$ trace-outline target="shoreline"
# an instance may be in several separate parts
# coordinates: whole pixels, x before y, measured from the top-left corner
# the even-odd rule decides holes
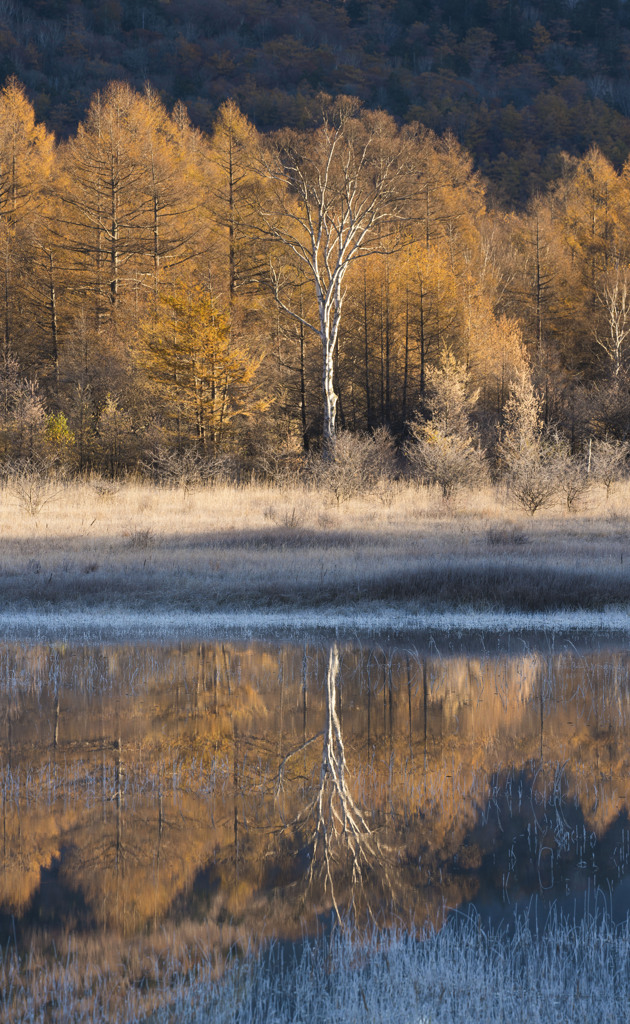
[[[123,605],[105,605],[84,610],[68,609],[0,610],[0,642],[24,641],[29,642],[173,642],[179,640],[198,641],[224,639],[281,640],[330,639],[344,642],[368,640],[404,640],[410,643],[435,649],[439,641],[478,640],[484,648],[484,638],[490,643],[504,637],[523,641],[544,639],[546,646],[556,638],[562,640],[625,637],[630,636],[630,608],[617,606],[602,610],[578,609],[531,613],[454,607],[436,611],[413,612],[390,606],[361,606],[341,611],[322,609],[252,611],[237,609],[203,613],[159,607],[137,611]]]

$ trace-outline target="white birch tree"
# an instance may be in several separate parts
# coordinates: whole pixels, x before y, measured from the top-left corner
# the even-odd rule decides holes
[[[334,360],[346,291],[345,278],[357,259],[395,248],[405,201],[414,190],[412,169],[416,129],[398,130],[391,118],[382,112],[364,112],[354,98],[342,97],[325,107],[320,125],[314,132],[281,131],[266,141],[260,153],[258,168],[265,185],[253,217],[254,229],[271,243],[271,272],[275,299],[285,313],[319,338],[322,349],[323,444],[328,448],[335,442],[337,397],[334,382]],[[299,301],[299,285],[312,284],[313,314]]]
[[[595,340],[606,355],[613,380],[618,381],[621,375],[630,342],[630,292],[628,271],[619,269],[607,278],[598,297],[605,314],[605,332],[595,332]]]

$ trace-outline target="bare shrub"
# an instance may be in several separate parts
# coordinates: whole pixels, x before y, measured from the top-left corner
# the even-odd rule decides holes
[[[402,481],[397,479],[393,479],[389,476],[379,478],[372,490],[377,499],[387,508],[392,508],[401,492],[403,485]]]
[[[603,485],[606,490],[606,498],[608,499],[612,485],[625,476],[628,458],[630,454],[630,443],[623,441],[604,439],[593,440],[590,451],[590,476],[594,481]]]
[[[150,528],[136,528],[130,533],[128,543],[131,548],[141,549],[145,549],[152,546],[155,542],[155,532]]]
[[[583,459],[567,453],[566,459],[559,464],[559,487],[565,498],[566,507],[569,512],[574,512],[579,506],[581,501],[588,491],[590,486],[590,481],[586,465]]]
[[[501,440],[497,447],[498,462],[507,483],[509,496],[514,503],[533,517],[537,511],[553,505],[565,481],[570,481],[568,466],[570,454],[567,442],[558,436],[556,432],[543,427],[540,412],[540,397],[533,385],[528,367],[524,366],[513,383],[504,410],[504,428]],[[570,484],[571,501],[578,500],[574,492],[577,484],[574,478]]]
[[[383,427],[371,434],[357,434],[347,431],[338,432],[333,443],[310,462],[310,478],[316,487],[331,492],[338,505],[359,494],[373,490],[391,480],[395,470],[395,447],[389,431]]]
[[[258,454],[254,461],[254,468],[257,475],[267,481],[281,486],[297,482],[303,477],[307,462],[302,449],[284,449],[278,450],[268,446],[265,450]]]
[[[295,504],[278,508],[271,506],[265,509],[263,513],[264,517],[276,525],[284,529],[292,531],[302,529],[304,526],[306,511],[302,503]]]
[[[557,473],[554,467],[545,460],[533,458],[529,459],[521,458],[514,466],[508,478],[508,491],[511,499],[532,517],[540,510],[554,504],[559,488]]]
[[[431,418],[428,422],[418,417],[409,424],[411,438],[404,450],[414,473],[420,476],[426,483],[439,485],[444,498],[448,500],[457,488],[480,484],[487,476],[484,454],[480,448],[470,421],[470,414],[477,400],[478,391],[471,392],[469,374],[465,367],[457,363],[453,356],[447,352],[443,356],[439,367],[432,369],[428,375],[429,398],[428,405]]]
[[[154,450],[150,458],[142,466],[155,482],[171,484],[182,488],[185,495],[194,488],[202,486],[211,480],[216,479],[229,474],[231,468],[228,458],[216,457],[212,458],[192,448],[177,452],[159,444]]]
[[[26,460],[13,466],[7,480],[7,490],[12,494],[20,508],[30,516],[37,516],[43,508],[58,496],[62,489],[59,479],[51,475],[49,467],[30,460]]]
[[[580,460],[573,460],[570,454],[568,442],[553,431],[541,431],[532,444],[525,445],[513,454],[512,464],[506,475],[509,496],[514,503],[533,517],[540,510],[554,506],[560,493],[564,493],[568,510],[572,510],[589,485],[586,476],[582,471]]]
[[[440,487],[443,497],[448,500],[457,488],[476,485],[486,479],[485,462],[483,452],[476,447],[471,437],[462,437],[444,434],[439,428],[435,428],[430,425],[417,422],[410,425],[413,440],[407,444],[405,451],[414,472],[418,474],[428,483],[435,483]]]

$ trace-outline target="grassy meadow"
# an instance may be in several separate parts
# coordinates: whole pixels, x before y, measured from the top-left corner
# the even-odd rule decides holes
[[[167,609],[200,612],[247,609],[398,606],[439,609],[453,606],[528,611],[574,608],[600,609],[630,601],[630,482],[616,484],[607,498],[604,487],[591,489],[576,512],[559,506],[531,517],[510,504],[504,490],[490,487],[460,492],[446,504],[437,489],[403,482],[338,504],[330,494],[301,485],[213,484],[190,490],[138,482],[110,483],[95,479],[58,483],[34,483],[31,492],[6,481],[0,493],[0,598],[4,610],[55,609],[93,609],[109,605],[145,610]]]

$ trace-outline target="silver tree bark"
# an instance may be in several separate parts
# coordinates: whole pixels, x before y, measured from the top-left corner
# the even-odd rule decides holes
[[[335,439],[337,400],[334,382],[334,361],[346,291],[344,279],[356,260],[376,252],[392,251],[404,201],[410,192],[414,129],[398,130],[391,118],[382,113],[362,111],[355,100],[344,98],[325,109],[320,127],[314,133],[285,131],[268,140],[260,156],[258,170],[265,182],[264,198],[254,217],[257,232],[271,242],[271,273],[276,301],[284,312],[318,337],[322,348],[323,444],[331,445]],[[291,297],[305,282],[310,283],[317,310],[310,315]]]
[[[602,290],[598,297],[605,314],[605,334],[595,333],[595,340],[609,359],[613,380],[619,380],[630,342],[630,293],[628,271],[618,269],[605,280]]]

